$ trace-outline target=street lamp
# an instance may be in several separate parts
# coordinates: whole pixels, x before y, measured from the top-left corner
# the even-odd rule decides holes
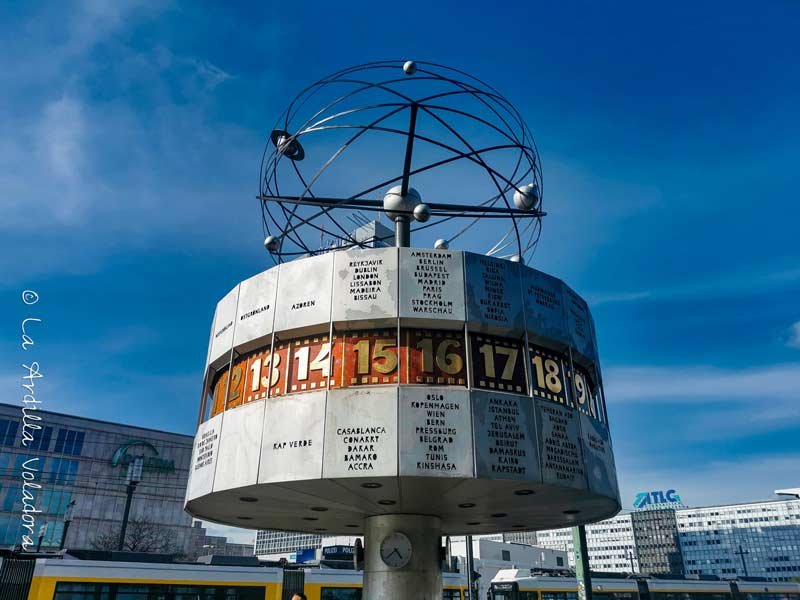
[[[68,504],[64,516],[64,525],[60,542],[59,549],[60,550],[64,548],[68,530],[71,523],[72,519],[73,512],[76,502],[73,498]]]
[[[118,551],[122,551],[124,546],[125,537],[133,494],[137,485],[141,479],[144,456],[136,456],[133,461],[129,463],[127,475],[126,501],[118,545]]]
[[[46,523],[41,525],[38,532],[38,536],[37,553],[41,551],[41,547],[48,528],[48,524]]]

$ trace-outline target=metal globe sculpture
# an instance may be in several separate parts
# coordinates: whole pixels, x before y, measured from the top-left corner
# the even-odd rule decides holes
[[[289,105],[271,133],[261,162],[259,198],[264,226],[264,245],[277,264],[238,283],[217,303],[209,344],[201,404],[185,507],[195,517],[232,525],[333,534],[365,534],[365,599],[441,598],[440,536],[561,527],[601,520],[619,511],[620,502],[593,321],[587,302],[561,280],[531,267],[542,224],[542,176],[534,140],[515,108],[492,87],[460,71],[427,62],[382,61],[342,70],[307,87]],[[483,253],[456,249],[460,239]]]
[[[487,254],[508,257],[514,254],[530,258],[541,233],[541,166],[532,134],[513,105],[493,87],[457,69],[422,61],[378,61],[338,71],[305,88],[288,106],[275,125],[262,157],[259,197],[261,201],[264,235],[279,238],[278,247],[270,250],[277,262],[325,250],[364,245],[351,232],[355,213],[383,213],[398,226],[415,221],[412,232],[447,223],[452,228],[451,243],[473,229],[481,218],[507,219],[507,232],[485,239]],[[423,195],[428,210],[413,211]],[[455,181],[463,182],[456,191],[452,188]],[[412,184],[420,193],[413,197]]]

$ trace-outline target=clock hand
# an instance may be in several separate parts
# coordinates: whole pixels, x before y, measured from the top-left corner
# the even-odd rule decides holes
[[[403,557],[399,552],[397,548],[394,548],[392,552],[387,556],[387,558],[393,554],[397,554],[398,558],[402,560],[403,558]]]

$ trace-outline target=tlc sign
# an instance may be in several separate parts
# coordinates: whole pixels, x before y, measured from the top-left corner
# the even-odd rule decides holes
[[[638,492],[633,503],[634,508],[638,509],[642,509],[650,505],[678,504],[682,503],[680,497],[674,489],[671,489],[664,491]]]

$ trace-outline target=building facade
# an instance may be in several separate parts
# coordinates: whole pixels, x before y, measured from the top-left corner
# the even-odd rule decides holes
[[[621,514],[612,518],[586,527],[587,539],[591,568],[596,571],[627,572],[640,572],[635,540],[632,514]],[[528,542],[541,547],[566,551],[570,566],[574,567],[575,559],[571,528],[535,532],[534,540]]]
[[[712,575],[731,578],[745,576],[761,577],[775,581],[787,581],[800,576],[800,499],[766,501],[731,505],[672,509],[660,507],[616,516],[611,519],[587,526],[587,538],[591,568],[598,571],[636,572],[693,576]],[[535,542],[538,546],[568,551],[570,565],[574,567],[574,551],[570,529],[536,531]]]
[[[41,550],[56,549],[61,545],[65,521],[69,521],[64,546],[71,549],[116,549],[126,498],[128,466],[140,456],[142,467],[141,480],[135,488],[132,498],[128,531],[139,551],[185,553],[191,546],[192,520],[183,508],[193,441],[191,436],[107,422],[41,410],[26,412],[38,419],[25,418],[21,405],[0,404],[0,547],[11,548],[24,544],[26,535],[37,545],[42,535]]]
[[[794,500],[765,502],[685,509],[677,511],[677,524],[685,569],[688,575],[713,574],[723,577],[744,576],[761,577],[777,581],[787,581],[800,577],[800,499]]]
[[[262,558],[286,557],[292,553],[307,549],[316,549],[322,547],[322,536],[313,534],[270,530],[259,530],[256,535],[255,548],[255,553],[258,557]]]
[[[200,521],[194,521],[190,538],[190,547],[187,553],[187,557],[191,559],[195,559],[202,556],[215,555],[238,556],[254,556],[254,544],[229,543],[227,538],[223,536],[208,535],[206,529]]]

